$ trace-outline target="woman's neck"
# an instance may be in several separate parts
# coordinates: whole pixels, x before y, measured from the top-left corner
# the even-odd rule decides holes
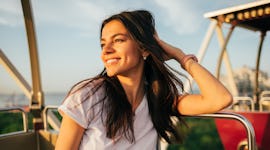
[[[142,76],[143,75],[135,76],[136,75],[129,77],[121,76],[117,76],[122,86],[125,91],[126,94],[129,101],[132,106],[133,111],[137,110],[136,109],[139,105],[143,98],[144,94],[144,82]]]

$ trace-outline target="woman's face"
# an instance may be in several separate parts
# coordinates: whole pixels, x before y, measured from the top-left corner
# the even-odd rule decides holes
[[[101,47],[102,49],[101,58],[103,62],[107,72],[108,77],[109,76],[121,75],[125,76],[136,75],[139,71],[143,72],[143,54],[144,52],[140,49],[138,45],[131,37],[128,31],[125,27],[120,21],[116,20],[113,20],[106,24],[102,30],[101,37]]]

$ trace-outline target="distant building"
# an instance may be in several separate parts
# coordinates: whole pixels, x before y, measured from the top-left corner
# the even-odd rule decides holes
[[[253,68],[246,66],[244,66],[240,68],[233,71],[233,74],[235,82],[239,92],[239,96],[252,96],[253,93],[252,93],[255,86],[255,69],[251,69]],[[259,71],[259,88],[261,91],[266,90],[270,90],[270,78],[268,77],[268,73],[264,71]],[[226,76],[222,76],[221,79],[223,83],[227,86],[227,80],[228,80]]]

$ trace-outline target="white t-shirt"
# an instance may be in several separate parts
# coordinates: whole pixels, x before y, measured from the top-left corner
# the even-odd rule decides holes
[[[118,137],[119,140],[115,141],[106,137],[106,130],[104,125],[102,122],[100,113],[98,113],[101,108],[101,104],[100,103],[92,107],[97,102],[104,96],[104,88],[102,87],[86,100],[82,102],[85,98],[86,93],[90,91],[95,85],[95,83],[91,83],[93,84],[89,87],[84,88],[68,97],[60,107],[58,108],[61,113],[64,113],[74,120],[77,123],[81,126],[86,129],[83,135],[80,146],[80,150],[134,150],[155,150],[157,147],[157,133],[154,127],[149,113],[148,103],[145,95],[143,99],[135,111],[134,122],[134,130],[135,142],[131,143],[124,137]]]

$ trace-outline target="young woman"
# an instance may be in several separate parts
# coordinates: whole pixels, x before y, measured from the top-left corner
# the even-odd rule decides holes
[[[127,11],[116,14],[103,21],[101,28],[100,36],[101,48],[102,48],[101,57],[105,67],[103,71],[95,77],[81,82],[75,85],[71,90],[59,110],[63,118],[59,135],[55,148],[60,150],[69,149],[148,149],[146,150],[156,149],[157,143],[159,138],[164,138],[167,142],[171,142],[169,137],[180,138],[171,120],[171,116],[176,116],[181,121],[181,115],[191,115],[217,112],[228,106],[232,101],[232,96],[228,91],[217,79],[198,63],[195,55],[187,55],[180,49],[170,45],[159,38],[155,30],[154,24],[154,20],[150,12],[143,10]],[[183,91],[183,84],[177,77],[174,70],[165,64],[165,60],[174,59],[192,76],[198,85],[201,93],[199,94],[188,94]]]

